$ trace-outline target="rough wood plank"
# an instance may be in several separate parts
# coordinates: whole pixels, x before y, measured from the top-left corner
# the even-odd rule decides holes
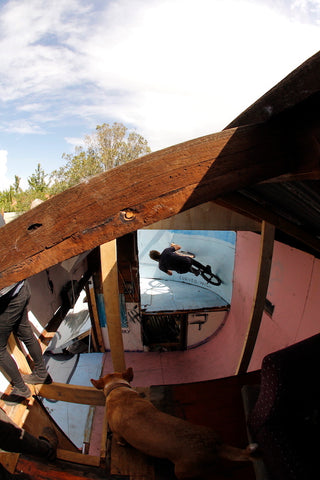
[[[261,226],[259,221],[255,221],[246,215],[237,213],[232,209],[227,208],[216,203],[216,201],[210,201],[169,218],[162,220],[151,225],[145,228],[149,229],[172,230],[170,229],[186,230],[221,230],[225,231],[229,230],[234,231],[260,231]]]
[[[100,325],[97,308],[95,297],[94,288],[90,288],[88,284],[86,287],[86,293],[88,301],[88,306],[90,314],[91,321],[93,334],[92,337],[95,338],[95,345],[96,351],[105,352],[105,349]]]
[[[119,445],[116,440],[112,437],[111,458],[111,475],[121,475],[130,477],[130,480],[155,480],[154,468],[152,464],[151,458],[136,450],[129,445],[123,446]]]
[[[320,244],[319,240],[309,233],[285,219],[280,217],[269,209],[267,209],[262,206],[257,204],[239,193],[235,192],[236,193],[231,193],[215,200],[217,203],[242,214],[250,216],[254,219],[261,221],[265,221],[274,225],[278,229],[302,242],[305,245],[313,249],[315,253],[320,251]]]
[[[75,463],[68,463],[65,461],[60,461],[58,460],[53,463],[48,463],[43,460],[29,457],[23,457],[21,455],[16,469],[22,471],[30,476],[34,480],[82,480],[86,479],[95,480],[105,480],[108,478],[104,468],[99,468],[88,465],[84,467]]]
[[[97,389],[93,387],[81,386],[70,384],[66,384],[55,382],[51,384],[47,385],[35,386],[35,389],[38,395],[48,399],[65,401],[67,402],[83,404],[90,405],[105,405],[105,397],[102,391]]]
[[[269,282],[270,273],[272,261],[275,229],[272,225],[263,222],[262,225],[261,246],[259,267],[257,277],[256,287],[251,316],[245,341],[236,374],[241,374],[246,373],[252,355],[262,319]]]
[[[0,455],[0,462],[10,473],[14,473],[16,468],[17,463],[19,459],[19,453],[15,453],[3,452],[1,450]]]
[[[108,430],[108,416],[107,407],[107,403],[105,400],[105,406],[103,422],[102,429],[101,441],[100,454],[101,459],[105,460],[107,456],[107,452],[108,448],[107,444]]]
[[[74,463],[85,465],[89,465],[99,467],[100,465],[100,457],[91,455],[85,455],[81,453],[77,452],[72,452],[68,450],[64,450],[59,448],[57,450],[57,459],[62,460]]]
[[[90,179],[54,197],[32,209],[0,229],[0,255],[1,259],[0,288],[36,273],[75,255],[128,233],[218,197],[223,194],[291,171],[299,158],[293,158],[296,135],[268,125],[252,125],[228,130],[203,137],[153,153]]]
[[[120,301],[119,298],[118,273],[117,262],[117,251],[116,240],[113,240],[100,246],[102,284],[103,288],[104,302],[110,347],[110,348],[114,371],[120,372],[125,371],[126,367],[125,365],[124,350],[121,326]]]

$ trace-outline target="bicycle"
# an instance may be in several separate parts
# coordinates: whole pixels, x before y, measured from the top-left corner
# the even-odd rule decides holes
[[[222,281],[219,276],[213,273],[210,265],[205,265],[207,266],[202,265],[200,262],[196,262],[199,266],[192,265],[191,268],[190,272],[194,274],[195,276],[199,276],[200,275],[206,282],[212,284],[210,285],[219,286],[222,282]],[[195,254],[191,253],[192,252],[181,251],[181,254],[188,256],[192,258],[195,258]]]

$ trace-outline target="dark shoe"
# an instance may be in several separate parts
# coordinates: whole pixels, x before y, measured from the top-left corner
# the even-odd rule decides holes
[[[31,396],[31,391],[27,385],[25,385],[24,388],[19,388],[16,386],[14,386],[10,394],[10,396],[18,396],[22,397],[27,398]]]
[[[32,373],[27,375],[28,374],[23,374],[22,377],[25,383],[34,385],[35,384],[51,384],[53,381],[49,373],[46,372],[45,375],[40,375],[35,372]]]
[[[28,386],[26,384],[24,388],[19,388],[15,386],[13,388],[10,394],[9,395],[3,394],[2,396],[2,400],[8,405],[12,405],[21,403],[32,395],[30,390]]]
[[[39,440],[43,440],[48,443],[49,449],[47,456],[47,458],[51,461],[55,460],[56,458],[56,452],[58,444],[58,438],[55,431],[52,427],[43,427],[42,433],[39,437]]]
[[[212,275],[211,267],[210,265],[206,265],[205,270],[204,268],[204,273],[208,273],[208,274]]]

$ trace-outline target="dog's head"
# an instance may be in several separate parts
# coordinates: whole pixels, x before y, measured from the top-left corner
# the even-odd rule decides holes
[[[103,390],[106,386],[108,386],[118,382],[124,381],[128,383],[132,382],[133,376],[133,370],[130,366],[125,372],[120,373],[116,372],[111,374],[108,374],[104,376],[97,380],[91,378],[91,382],[95,388]]]

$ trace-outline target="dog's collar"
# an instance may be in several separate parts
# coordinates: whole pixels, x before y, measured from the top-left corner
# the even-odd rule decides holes
[[[132,388],[130,384],[128,383],[118,382],[116,382],[107,387],[105,387],[104,392],[106,399],[110,393],[115,389],[122,387],[130,388],[130,389]]]

